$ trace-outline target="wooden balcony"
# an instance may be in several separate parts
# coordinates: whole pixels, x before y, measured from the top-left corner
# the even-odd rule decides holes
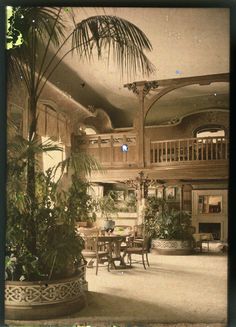
[[[206,137],[204,138],[195,138],[171,140],[159,141],[151,141],[149,145],[150,149],[148,152],[150,155],[147,162],[152,166],[164,165],[179,164],[189,162],[200,162],[218,160],[228,160],[228,140],[224,137]]]
[[[105,167],[114,167],[118,168],[136,166],[137,160],[137,149],[136,134],[132,133],[123,134],[119,133],[115,134],[109,134],[91,135],[80,137],[75,136],[73,142],[73,147],[78,148],[88,153],[93,156]],[[128,152],[122,152],[121,149],[122,144],[128,144]]]
[[[228,157],[228,140],[224,137],[206,137],[204,138],[172,139],[173,140],[155,141],[145,141],[145,162],[147,168],[168,166],[175,165],[181,165],[189,163],[195,164],[213,161],[221,162],[222,163],[227,161]],[[92,135],[80,137],[75,136],[74,141],[74,147],[88,153],[96,158],[104,167],[117,168],[137,167],[138,158],[137,143],[137,136],[133,133],[120,134],[108,134]],[[121,144],[128,144],[128,152],[121,152]]]

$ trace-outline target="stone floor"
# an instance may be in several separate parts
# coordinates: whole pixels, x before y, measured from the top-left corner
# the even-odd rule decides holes
[[[165,256],[149,254],[150,267],[145,271],[140,263],[133,264],[133,269],[114,270],[110,272],[103,266],[99,267],[98,276],[95,275],[95,268],[87,269],[87,278],[89,287],[88,298],[88,305],[81,311],[68,317],[64,317],[60,319],[26,322],[13,321],[7,323],[11,326],[19,325],[30,326],[84,326],[145,327],[164,327],[168,326],[185,327],[226,327],[227,303],[227,255],[217,252],[216,248],[211,248],[211,252],[186,256]]]

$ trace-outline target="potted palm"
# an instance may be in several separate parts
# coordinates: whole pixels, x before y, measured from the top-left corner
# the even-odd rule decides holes
[[[28,153],[33,151],[37,153],[60,150],[48,141],[44,144],[30,143],[19,135],[15,135],[8,146],[7,213],[6,244],[6,267],[5,298],[6,318],[11,319],[36,319],[54,317],[58,315],[58,309],[61,314],[70,313],[83,307],[86,302],[84,290],[88,289],[85,277],[85,263],[81,253],[84,245],[82,239],[76,232],[76,224],[74,212],[74,207],[70,206],[73,192],[69,188],[68,192],[58,191],[59,180],[54,182],[55,169],[51,168],[44,172],[37,170],[35,176],[35,199],[33,208],[31,198],[27,195],[26,164]],[[33,232],[28,228],[34,223],[36,250],[32,253],[31,246],[31,239],[28,235]],[[68,291],[73,288],[73,292]]]
[[[169,255],[174,255],[183,254],[181,255],[191,254],[193,251],[193,245],[194,245],[191,228],[191,217],[189,213],[185,211],[181,211],[174,209],[170,209],[164,200],[160,200],[155,198],[152,198],[148,200],[145,217],[145,225],[148,232],[152,239],[152,243],[151,247],[154,254],[155,253]]]
[[[28,136],[23,142],[23,150],[16,156],[8,157],[7,224],[6,267],[6,282],[5,295],[6,315],[7,319],[22,319],[26,320],[48,318],[70,313],[83,307],[85,300],[83,289],[86,285],[85,278],[85,266],[81,253],[84,243],[75,231],[75,219],[71,205],[71,194],[67,194],[58,190],[58,184],[53,181],[53,171],[49,171],[45,174],[37,163],[37,154],[45,150],[37,133],[37,106],[43,91],[52,75],[64,58],[74,50],[78,52],[78,58],[91,59],[95,49],[100,59],[103,50],[113,48],[114,52],[105,52],[112,56],[123,69],[135,72],[138,66],[144,74],[152,71],[152,66],[143,52],[144,49],[151,50],[151,44],[144,34],[134,25],[117,17],[103,15],[91,17],[77,23],[74,15],[71,20],[75,24],[73,30],[66,35],[63,20],[64,8],[28,7],[13,7],[8,18],[7,41],[8,56],[9,82],[22,84],[28,92],[28,107],[26,108],[28,120]],[[73,153],[72,158],[85,156]],[[71,48],[67,46],[71,40]],[[120,60],[122,56],[128,60]],[[22,149],[18,143],[18,148]]]

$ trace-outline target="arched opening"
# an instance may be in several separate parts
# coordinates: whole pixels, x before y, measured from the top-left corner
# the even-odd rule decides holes
[[[211,137],[225,137],[225,132],[224,128],[221,127],[223,126],[205,126],[196,130],[195,133],[194,132],[196,138]]]
[[[97,134],[95,129],[91,127],[86,127],[84,130],[85,134],[88,135],[93,135]]]

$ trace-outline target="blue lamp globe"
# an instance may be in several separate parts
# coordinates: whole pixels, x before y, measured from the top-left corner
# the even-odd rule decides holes
[[[128,152],[128,145],[126,144],[122,144],[121,147],[121,151],[124,152]]]

